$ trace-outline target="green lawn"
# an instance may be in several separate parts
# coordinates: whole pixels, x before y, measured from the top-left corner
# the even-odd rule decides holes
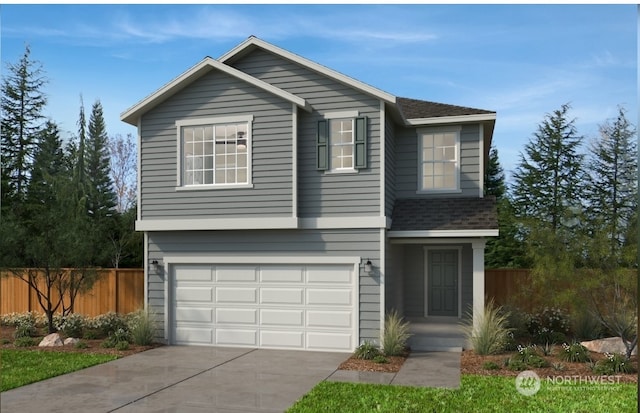
[[[0,354],[0,392],[49,378],[81,369],[116,359],[116,356],[99,354],[40,351],[1,349]]]
[[[523,396],[515,390],[515,378],[463,375],[460,389],[442,389],[334,382],[322,382],[290,408],[286,413],[337,412],[417,412],[545,412],[637,412],[637,384],[551,384],[542,382],[540,391],[532,396]]]

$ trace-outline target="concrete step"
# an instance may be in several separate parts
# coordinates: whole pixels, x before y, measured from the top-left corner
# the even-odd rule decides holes
[[[465,337],[443,337],[428,335],[414,335],[408,340],[408,344],[413,351],[443,351],[460,352],[465,346]]]

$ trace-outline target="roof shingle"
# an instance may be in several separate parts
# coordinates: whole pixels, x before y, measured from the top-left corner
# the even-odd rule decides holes
[[[392,216],[392,231],[415,231],[438,230],[477,230],[498,229],[496,202],[495,197],[489,196],[482,198],[444,198],[422,199],[400,199],[396,201]]]
[[[396,100],[399,107],[406,119],[413,119],[428,118],[450,116],[459,116],[479,114],[494,114],[495,112],[491,111],[466,107],[433,102],[400,97],[399,97]]]

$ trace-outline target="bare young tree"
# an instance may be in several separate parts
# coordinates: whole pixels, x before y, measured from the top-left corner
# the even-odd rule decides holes
[[[116,195],[116,209],[119,213],[123,213],[132,207],[136,201],[137,181],[137,153],[135,140],[130,133],[125,137],[120,134],[110,137],[108,145],[111,158],[110,167],[110,173]]]

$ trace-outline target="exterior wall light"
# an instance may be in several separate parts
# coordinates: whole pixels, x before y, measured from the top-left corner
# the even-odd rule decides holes
[[[151,264],[153,268],[156,272],[159,270],[159,264],[158,260],[155,259],[151,261]]]
[[[365,273],[370,273],[372,272],[372,268],[373,266],[371,261],[369,260],[368,259],[364,266],[364,269]]]

